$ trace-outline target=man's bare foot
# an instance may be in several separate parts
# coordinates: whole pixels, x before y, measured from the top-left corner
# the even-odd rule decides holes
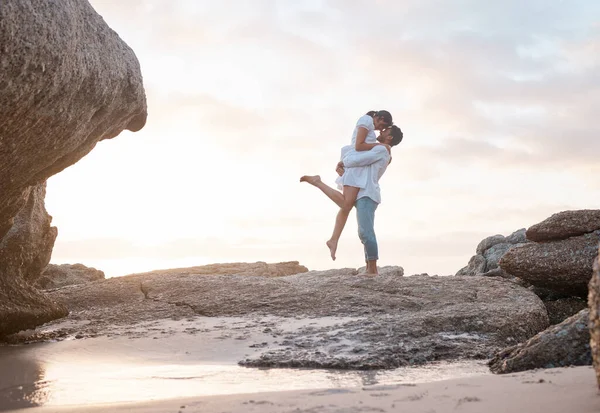
[[[327,247],[329,248],[332,260],[336,261],[336,256],[335,256],[337,248],[338,243],[337,241],[329,240],[326,243]]]
[[[373,262],[367,262],[366,272],[364,275],[371,277],[374,277],[379,275],[378,273],[378,269],[376,264],[375,261],[371,261]]]
[[[319,175],[311,176],[305,175],[300,178],[300,182],[306,182],[312,185],[316,185],[319,182],[321,182],[321,179]]]

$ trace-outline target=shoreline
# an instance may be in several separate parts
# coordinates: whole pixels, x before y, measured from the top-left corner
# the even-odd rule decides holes
[[[594,371],[591,366],[530,371],[507,375],[490,375],[415,384],[380,385],[331,389],[288,391],[181,398],[133,403],[126,403],[41,407],[13,410],[15,412],[43,413],[100,412],[142,412],[147,413],[180,412],[190,413],[201,412],[227,412],[231,413],[252,412],[270,413],[281,412],[378,412],[407,411],[414,413],[425,413],[458,411],[468,413],[480,413],[484,411],[490,413],[518,412],[537,413],[563,413],[570,410],[579,413],[595,413],[600,411],[600,397],[594,379]]]

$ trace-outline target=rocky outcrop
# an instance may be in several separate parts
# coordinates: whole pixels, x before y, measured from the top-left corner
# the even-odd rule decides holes
[[[56,334],[64,327],[65,334],[83,336],[127,334],[134,329],[138,335],[153,335],[152,328],[131,328],[138,323],[170,318],[192,320],[196,317],[220,318],[243,322],[253,320],[255,326],[263,325],[272,341],[260,345],[261,351],[240,361],[243,365],[365,369],[390,368],[436,360],[468,358],[488,358],[503,347],[528,339],[549,325],[546,310],[540,299],[528,290],[503,279],[464,277],[399,276],[393,270],[379,277],[361,276],[355,268],[324,271],[312,271],[283,277],[257,276],[196,274],[190,270],[140,274],[66,287],[49,292],[53,298],[62,302],[72,311],[66,320],[44,327]]]
[[[51,289],[58,288],[70,285],[75,285],[105,279],[105,273],[92,267],[87,267],[81,264],[67,264],[57,265],[49,264],[44,270],[41,277],[35,283],[36,287],[43,289]]]
[[[500,259],[500,265],[503,270],[526,281],[535,286],[552,290],[562,294],[583,297],[587,297],[588,287],[592,272],[592,264],[596,255],[600,232],[592,233],[566,239],[541,243],[529,243],[510,250]]]
[[[588,327],[589,317],[589,310],[585,309],[561,323],[542,332],[525,342],[501,351],[488,363],[493,373],[508,373],[540,368],[549,368],[582,365],[589,365],[592,361],[590,347],[590,335]]]
[[[526,235],[528,240],[539,242],[561,240],[590,233],[600,229],[600,210],[577,210],[573,211],[564,211],[553,215],[549,218],[527,229]]]
[[[588,300],[589,304],[589,325],[591,338],[590,343],[593,362],[595,368],[598,385],[600,388],[600,250],[599,254],[594,261],[594,270],[592,278],[589,285],[589,296]]]
[[[491,276],[500,276],[506,278],[510,278],[510,274],[505,274],[499,267],[499,262],[503,255],[510,249],[524,244],[528,242],[525,237],[525,229],[521,229],[506,237],[499,234],[488,237],[481,241],[476,249],[476,255],[472,256],[467,266],[463,268],[456,273],[457,276],[474,276],[478,275]]]
[[[99,140],[113,138],[126,128],[135,132],[144,126],[146,118],[146,104],[139,64],[133,52],[93,9],[86,0],[47,2],[36,0],[5,0],[0,3],[0,65],[2,72],[0,85],[0,241],[5,247],[3,268],[0,272],[0,335],[36,325],[65,314],[64,308],[56,305],[26,285],[39,276],[47,261],[56,232],[46,223],[41,227],[35,222],[28,226],[42,228],[35,236],[17,235],[25,225],[20,219],[27,219],[30,206],[46,179],[78,161],[92,149]],[[27,252],[34,241],[46,245],[35,256]],[[20,261],[20,257],[27,257],[28,261]],[[42,219],[39,215],[32,220]],[[21,244],[23,237],[28,240]]]
[[[516,231],[514,239],[518,244],[507,249],[500,257],[497,268],[489,270],[488,259],[497,257],[494,248],[503,243],[502,236],[497,235],[484,239],[477,248],[477,255],[472,257],[468,266],[459,271],[456,275],[474,275],[506,278],[534,293],[541,298],[547,310],[551,327],[526,343],[511,347],[498,354],[491,363],[492,370],[496,372],[517,371],[532,368],[578,364],[589,364],[594,350],[586,351],[586,330],[582,329],[587,313],[582,311],[587,308],[588,283],[592,277],[592,263],[598,251],[598,243],[600,236],[600,210],[563,211],[526,230]],[[593,350],[600,337],[600,331],[594,342],[594,331],[600,323],[592,321],[598,317],[590,301],[590,325]],[[589,284],[591,302],[593,295],[591,289],[596,288],[598,280],[593,279]]]

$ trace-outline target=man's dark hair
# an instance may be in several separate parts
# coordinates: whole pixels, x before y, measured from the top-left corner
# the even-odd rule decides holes
[[[392,139],[390,143],[390,146],[395,146],[397,145],[402,141],[403,137],[403,133],[399,127],[395,125],[391,125],[391,133]]]

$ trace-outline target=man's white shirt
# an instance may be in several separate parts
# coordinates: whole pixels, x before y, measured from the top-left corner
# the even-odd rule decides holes
[[[365,187],[360,189],[357,198],[368,197],[377,203],[381,203],[381,195],[380,191],[379,180],[386,170],[390,160],[390,155],[388,151],[383,145],[379,145],[368,151],[359,151],[351,150],[343,151],[346,147],[341,151],[346,153],[342,160],[345,169],[358,167],[365,169],[366,179],[366,183]],[[347,149],[353,149],[351,146]]]

